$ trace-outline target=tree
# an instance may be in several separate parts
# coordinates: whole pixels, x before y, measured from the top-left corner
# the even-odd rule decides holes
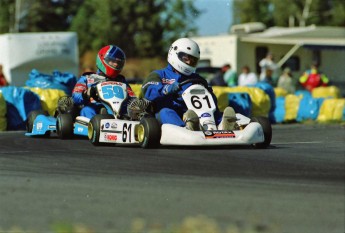
[[[313,24],[320,26],[345,26],[345,0],[292,0],[288,2],[280,0],[235,0],[234,5],[234,23],[241,23],[259,21],[264,23],[268,26],[305,26]]]
[[[126,51],[127,56],[132,57],[148,57],[166,54],[166,45],[178,37],[185,36],[189,33],[196,33],[196,28],[189,22],[193,22],[192,17],[197,11],[190,0],[165,1],[163,0],[137,0],[117,1],[117,4],[113,4],[110,0],[103,0],[101,6],[97,0],[85,0],[81,6],[72,22],[70,30],[77,31],[79,36],[81,54],[89,49],[96,50],[105,44],[117,44]]]

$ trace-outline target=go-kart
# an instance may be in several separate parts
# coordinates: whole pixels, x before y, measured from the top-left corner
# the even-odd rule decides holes
[[[202,79],[189,79],[180,83],[180,88],[184,85],[190,85],[181,95],[188,109],[192,109],[199,117],[200,123],[202,130],[198,131],[192,131],[185,128],[170,124],[163,124],[160,128],[160,133],[155,130],[151,130],[159,124],[151,118],[147,119],[142,119],[135,134],[138,135],[138,140],[142,147],[154,147],[158,145],[181,146],[203,146],[238,145],[252,145],[257,148],[266,148],[270,145],[272,136],[272,130],[271,125],[267,117],[255,117],[249,118],[236,112],[236,122],[234,130],[218,130],[215,123],[214,114],[216,107],[211,94],[206,80]],[[152,141],[157,139],[159,134],[160,142]]]
[[[140,119],[144,118],[156,120],[154,118],[148,117],[148,113],[146,111],[150,106],[150,102],[144,99],[132,98],[128,96],[126,83],[111,81],[103,81],[105,82],[100,82],[91,87],[91,96],[103,104],[108,114],[98,114],[91,118],[88,124],[88,137],[91,143],[96,146],[109,143],[118,144],[135,144],[139,145],[138,135],[139,125],[141,124]],[[159,132],[159,126],[157,122],[155,122],[155,129],[150,129],[151,133],[156,131]],[[151,138],[158,141],[159,141],[159,138]]]
[[[47,137],[50,136],[52,132],[56,132],[58,137],[61,139],[66,139],[71,138],[76,135],[77,136],[88,136],[88,124],[90,119],[79,115],[81,107],[74,105],[72,97],[68,96],[64,96],[59,98],[54,116],[50,116],[47,111],[39,110],[35,110],[29,113],[26,123],[27,133],[24,135],[29,136]],[[91,74],[91,78],[97,83],[105,80],[105,77],[95,74]],[[104,113],[104,108],[99,111]]]
[[[78,116],[80,108],[76,106],[74,106],[72,98],[67,96],[62,96],[58,101],[58,106],[55,112],[54,116],[50,116],[47,111],[41,110],[35,110],[30,112],[27,119],[26,123],[26,127],[27,131],[25,134],[26,136],[49,137],[53,133],[57,133],[57,136],[61,139],[65,139],[73,137],[75,135],[83,136],[87,136],[87,128],[89,120],[87,117]]]
[[[98,84],[96,92],[98,97],[103,103],[107,103],[107,108],[113,111],[114,115],[96,115],[90,121],[88,127],[88,136],[92,144],[97,145],[105,143],[113,143],[138,145],[144,148],[154,148],[160,145],[179,146],[209,146],[232,145],[252,145],[257,148],[265,148],[269,146],[272,138],[272,129],[269,120],[265,117],[256,117],[250,118],[238,113],[236,115],[236,125],[234,130],[218,130],[215,123],[214,114],[216,107],[208,87],[207,81],[202,79],[190,79],[180,83],[180,88],[184,85],[191,85],[182,93],[182,97],[188,109],[194,110],[199,117],[202,130],[198,131],[192,131],[185,128],[170,124],[166,124],[160,125],[156,119],[147,113],[149,104],[139,102],[137,111],[136,116],[129,119],[125,119],[119,114],[122,103],[127,98],[124,84],[115,82],[107,82],[102,84]]]

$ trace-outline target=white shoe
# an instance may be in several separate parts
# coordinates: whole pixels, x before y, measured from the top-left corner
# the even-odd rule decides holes
[[[222,130],[233,130],[235,129],[236,121],[236,114],[233,108],[231,107],[226,107],[223,113],[223,115],[221,123],[219,125],[219,129]]]
[[[184,113],[183,118],[183,120],[186,124],[186,128],[192,131],[199,131],[200,129],[200,124],[198,115],[192,110],[188,110]]]

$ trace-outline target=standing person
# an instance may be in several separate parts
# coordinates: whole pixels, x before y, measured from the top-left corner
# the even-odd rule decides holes
[[[224,79],[227,84],[227,86],[232,87],[237,86],[237,75],[236,71],[233,70],[231,66],[232,65],[228,65],[230,66],[228,70],[224,73]]]
[[[318,70],[319,67],[317,63],[313,63],[310,69],[305,71],[303,75],[300,77],[299,82],[306,90],[311,91],[315,88],[317,87],[324,86],[328,86],[329,80],[327,76]]]
[[[97,114],[103,105],[100,103],[95,101],[90,95],[91,85],[99,81],[104,81],[108,80],[121,82],[126,83],[128,95],[131,97],[135,97],[134,93],[123,75],[120,74],[125,64],[126,59],[125,54],[122,49],[115,45],[109,45],[100,49],[96,58],[96,62],[97,72],[87,72],[82,75],[79,79],[73,90],[72,95],[73,100],[74,104],[78,106],[82,106],[80,113],[81,116],[84,116],[90,119]]]
[[[271,86],[275,86],[275,81],[273,77],[273,70],[269,69],[266,69],[265,74],[260,81],[265,82],[271,85]]]
[[[0,63],[0,87],[5,86],[9,85],[8,84],[8,83],[3,73],[3,67]]]
[[[228,64],[224,64],[226,65],[223,65],[220,71],[215,74],[214,78],[212,78],[211,82],[210,80],[210,85],[213,86],[227,86],[227,84],[224,79],[224,75],[229,68],[231,68],[232,67]]]
[[[262,59],[259,63],[260,68],[261,66],[260,81],[264,81],[264,80],[267,75],[267,70],[271,70],[272,74],[271,75],[274,80],[276,77],[276,71],[278,68],[277,64],[274,62],[274,58],[272,53],[268,52],[270,53],[267,53],[266,57]]]
[[[279,78],[277,86],[278,87],[282,88],[288,92],[286,93],[292,94],[294,93],[296,88],[295,87],[295,83],[292,76],[291,71],[292,70],[288,67],[284,69],[282,74]]]
[[[167,58],[168,64],[165,68],[153,71],[144,81],[142,87],[142,96],[150,101],[152,101],[155,106],[155,113],[156,118],[161,125],[167,123],[187,128],[194,131],[201,130],[198,115],[192,110],[188,110],[181,96],[182,93],[189,85],[183,85],[180,91],[179,83],[188,79],[203,79],[199,74],[195,73],[196,67],[200,58],[200,50],[198,44],[194,41],[188,38],[181,38],[172,43],[169,49]],[[220,112],[217,106],[217,100],[213,92],[211,87],[208,88],[211,93],[217,109],[214,114],[216,123],[218,129],[227,130],[231,130],[234,128],[236,121],[236,117],[233,108],[229,107],[225,108],[223,115]]]
[[[255,85],[258,81],[257,75],[255,73],[251,72],[250,73],[250,68],[248,66],[244,66],[242,69],[242,73],[239,76],[238,82],[238,86],[248,86]]]

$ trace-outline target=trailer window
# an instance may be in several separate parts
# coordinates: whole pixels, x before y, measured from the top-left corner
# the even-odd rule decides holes
[[[288,67],[292,70],[290,71],[299,71],[300,69],[300,58],[297,56],[292,56],[282,65],[282,69],[283,69],[287,67]]]
[[[259,62],[264,58],[265,58],[268,52],[268,48],[264,46],[258,46],[260,47],[256,47],[255,52],[255,59],[256,69],[256,73],[260,74],[259,73],[261,72],[261,67],[260,69]]]

